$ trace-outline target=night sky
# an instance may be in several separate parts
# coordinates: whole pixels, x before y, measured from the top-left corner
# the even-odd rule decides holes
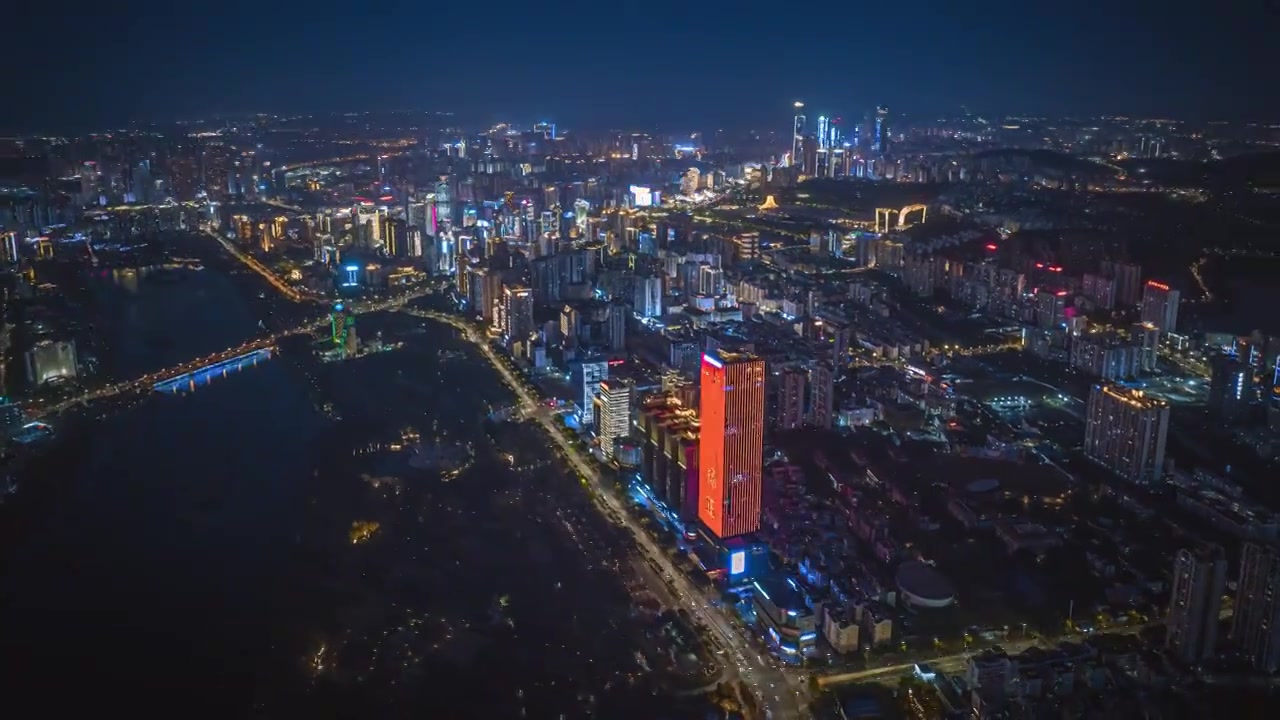
[[[857,116],[879,102],[909,116],[960,112],[1071,115],[1121,114],[1198,119],[1280,119],[1275,56],[1264,54],[1264,39],[1280,30],[1280,7],[1269,0],[1232,0],[1210,3],[1085,0],[1077,2],[914,0],[877,3],[738,0],[586,2],[488,0],[479,2],[180,2],[149,0],[117,2],[25,3],[8,42],[4,125],[23,130],[84,130],[135,120],[155,121],[239,112],[309,112],[401,109],[454,110],[464,119],[530,121],[544,117],[568,126],[691,128],[778,126],[793,100],[804,99],[812,112]]]

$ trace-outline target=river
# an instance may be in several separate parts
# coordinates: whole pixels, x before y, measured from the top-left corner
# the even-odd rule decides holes
[[[614,532],[589,510],[573,478],[555,467],[544,438],[527,426],[484,427],[488,408],[509,399],[496,374],[452,329],[400,315],[360,318],[362,336],[402,340],[404,348],[343,363],[317,364],[300,340],[275,359],[181,397],[152,396],[61,442],[41,476],[25,478],[23,492],[41,497],[0,518],[11,526],[0,554],[0,644],[6,704],[27,700],[54,717],[89,707],[153,714],[220,717],[352,716],[399,717],[651,717],[657,700],[643,683],[634,683],[628,600],[611,568]],[[257,331],[258,318],[229,277],[204,270],[175,283],[108,275],[95,282],[107,347],[103,363],[122,378],[237,344]],[[411,467],[401,436],[409,428],[475,455],[457,478]],[[352,544],[352,523],[377,523],[369,541]],[[316,409],[326,401],[338,412],[327,416]]]

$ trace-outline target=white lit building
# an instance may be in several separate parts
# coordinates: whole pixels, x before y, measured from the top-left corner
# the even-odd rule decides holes
[[[598,427],[597,434],[602,452],[606,460],[612,460],[614,455],[614,440],[628,436],[630,429],[630,412],[634,387],[631,381],[619,378],[600,381],[599,392],[594,401]]]

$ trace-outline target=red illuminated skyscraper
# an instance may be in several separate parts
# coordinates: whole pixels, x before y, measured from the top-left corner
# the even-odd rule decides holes
[[[704,353],[701,366],[699,472],[698,517],[715,536],[722,539],[754,532],[759,528],[761,507],[764,417],[765,413],[765,362],[752,355],[723,352]]]

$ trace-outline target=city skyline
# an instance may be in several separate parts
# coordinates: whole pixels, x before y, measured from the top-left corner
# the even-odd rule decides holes
[[[700,6],[674,9],[661,3],[566,13],[556,7],[412,8],[177,8],[47,20],[71,42],[19,80],[20,118],[198,117],[233,101],[278,113],[86,134],[0,135],[0,615],[10,692],[63,716],[53,683],[136,709],[219,706],[216,717],[435,714],[456,703],[459,717],[832,720],[843,715],[1088,717],[1102,705],[1118,717],[1211,717],[1263,699],[1280,659],[1280,369],[1279,126],[1246,122],[1246,105],[1275,101],[1240,89],[1251,36],[1214,34],[1246,14],[1232,9],[1187,28],[1187,16],[1142,5],[1035,8]],[[1222,123],[986,115],[985,106],[1037,104],[1075,116],[1107,103],[1156,107],[1172,99],[1230,117]],[[377,112],[393,105],[450,107],[456,114]],[[136,698],[137,676],[173,691]],[[138,659],[117,662],[111,647],[138,647]],[[912,106],[964,109],[928,118]],[[1182,52],[1208,56],[1188,72]]]

